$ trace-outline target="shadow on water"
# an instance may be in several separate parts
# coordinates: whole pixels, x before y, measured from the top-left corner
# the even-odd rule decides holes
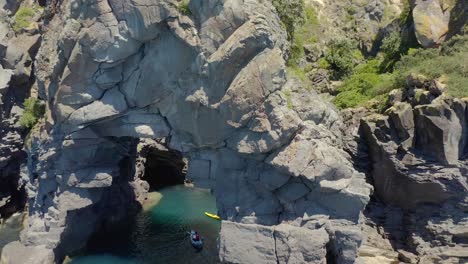
[[[151,264],[156,263],[160,264],[171,263],[219,263],[217,252],[217,238],[221,222],[204,216],[204,211],[216,212],[216,201],[209,191],[181,186],[175,186],[160,190],[162,197],[159,203],[148,211],[144,211],[119,225],[109,229],[101,230],[91,238],[84,255],[73,260],[72,264],[105,263],[146,263]],[[192,229],[197,230],[204,238],[204,249],[198,252],[191,246],[187,232]]]

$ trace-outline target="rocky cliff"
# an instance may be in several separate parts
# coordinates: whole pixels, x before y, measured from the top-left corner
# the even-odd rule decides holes
[[[467,170],[467,112],[466,99],[460,100],[441,95],[428,104],[412,106],[408,101],[397,102],[382,115],[367,113],[361,120],[359,132],[362,138],[361,147],[354,153],[357,159],[365,157],[371,162],[367,164],[369,170],[370,180],[375,188],[375,197],[366,210],[367,225],[374,228],[378,234],[366,231],[369,237],[359,255],[373,256],[386,255],[380,251],[374,252],[375,248],[386,248],[393,252],[387,261],[405,260],[411,263],[455,263],[462,262],[468,258],[467,252],[466,236],[468,228],[467,217],[468,186],[466,182]],[[391,246],[384,247],[375,242],[383,239]]]
[[[286,63],[290,55],[290,45],[277,13],[270,1],[240,0],[176,1],[120,0],[48,0],[45,14],[14,35],[7,23],[3,23],[5,44],[0,44],[0,55],[4,69],[0,69],[0,90],[3,96],[25,90],[23,95],[9,100],[13,103],[2,108],[2,129],[7,129],[0,148],[0,158],[26,162],[17,156],[27,152],[27,166],[23,166],[24,184],[28,198],[29,225],[22,233],[20,241],[9,244],[2,251],[1,263],[60,263],[66,255],[78,252],[96,229],[119,219],[138,208],[137,202],[148,190],[148,185],[142,178],[141,163],[146,157],[137,146],[140,139],[157,139],[158,149],[179,153],[188,160],[187,178],[197,186],[213,189],[222,221],[219,242],[219,258],[225,263],[371,263],[417,262],[424,263],[466,260],[468,119],[467,101],[452,98],[433,88],[429,82],[408,82],[407,90],[384,115],[355,110],[341,113],[307,84],[287,74]],[[397,15],[402,9],[401,1],[372,1],[368,8],[360,9],[363,3],[356,4],[357,29],[333,29],[333,18],[321,26],[331,28],[322,35],[325,40],[330,34],[354,31],[353,36],[362,40],[362,49],[371,54],[370,36],[381,34],[377,25],[384,19],[386,6]],[[45,101],[47,112],[28,136],[28,147],[22,148],[26,131],[17,124],[23,101],[28,93]],[[331,6],[326,0],[307,3],[321,8],[321,17],[343,9],[343,2]],[[430,39],[416,32],[420,44],[439,45],[441,29],[433,31]],[[0,175],[18,184],[20,162],[15,162],[15,173]],[[416,1],[412,5],[413,15],[434,6]],[[16,1],[8,1],[3,5],[14,14],[19,7]],[[415,89],[424,90],[425,101],[414,99]],[[444,15],[447,9],[440,5],[435,12]],[[415,18],[415,30],[423,31]],[[23,80],[22,85],[15,85],[15,80]]]
[[[234,263],[308,262],[323,263],[327,256],[341,263],[352,263],[362,239],[360,226],[362,211],[367,203],[371,189],[362,173],[356,171],[341,148],[340,117],[333,107],[297,82],[286,77],[284,67],[288,49],[286,35],[272,5],[266,1],[192,1],[189,5],[190,13],[181,14],[178,1],[66,1],[62,2],[49,22],[35,64],[39,95],[47,101],[49,116],[33,136],[28,167],[29,227],[22,233],[21,242],[8,245],[3,252],[3,261],[16,263],[32,253],[39,256],[35,261],[60,261],[64,256],[82,247],[97,225],[105,220],[125,213],[125,204],[132,200],[133,162],[137,138],[166,138],[169,148],[182,152],[189,160],[188,177],[197,185],[213,189],[216,196],[219,212],[223,220],[220,236],[220,257],[222,261]],[[311,233],[297,240],[294,234]],[[239,254],[247,250],[253,251],[250,255]]]

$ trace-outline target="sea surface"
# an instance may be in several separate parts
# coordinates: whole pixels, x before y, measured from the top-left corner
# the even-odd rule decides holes
[[[102,230],[92,238],[83,254],[72,259],[71,263],[76,264],[128,264],[132,263],[153,264],[204,263],[219,263],[217,255],[217,238],[220,226],[220,222],[204,215],[204,211],[216,213],[216,205],[215,200],[210,191],[182,186],[175,186],[160,190],[158,195],[159,203],[143,211],[122,225],[106,230]],[[192,229],[198,231],[204,239],[205,244],[203,250],[197,251],[191,246],[187,232]]]

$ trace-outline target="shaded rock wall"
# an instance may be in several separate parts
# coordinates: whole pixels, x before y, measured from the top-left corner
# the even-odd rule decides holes
[[[9,16],[15,13],[21,3],[15,0],[0,1],[0,17],[2,18],[0,22],[0,218],[8,217],[13,213],[24,208],[25,202],[25,195],[23,183],[21,179],[21,174],[27,174],[24,169],[27,156],[25,151],[23,150],[24,140],[29,131],[20,125],[19,120],[24,111],[23,101],[31,95],[31,91],[34,83],[33,62],[40,44],[40,36],[37,34],[18,35],[13,33],[10,27],[9,20]]]
[[[211,0],[190,2],[191,16],[180,15],[177,1],[103,1],[62,1],[50,22],[35,64],[40,97],[47,98],[48,118],[33,136],[28,165],[29,173],[28,193],[30,225],[22,234],[21,243],[11,244],[2,254],[13,263],[12,253],[21,252],[26,255],[38,251],[48,257],[53,250],[56,261],[82,247],[91,233],[106,219],[117,219],[137,198],[134,161],[136,150],[135,138],[164,138],[171,149],[179,151],[189,159],[188,177],[197,185],[213,189],[222,221],[220,248],[220,258],[231,263],[289,262],[300,261],[323,263],[326,255],[340,263],[353,263],[362,240],[361,213],[368,201],[371,188],[365,181],[365,175],[354,170],[347,153],[342,150],[341,119],[332,106],[294,80],[288,80],[284,70],[288,47],[286,35],[269,1]],[[253,229],[262,233],[255,248],[249,247]],[[308,236],[296,237],[304,232],[321,238],[312,242]],[[253,256],[236,254],[250,250]]]
[[[372,169],[371,174],[377,197],[387,205],[381,204],[382,207],[394,206],[393,213],[389,214],[378,213],[378,206],[369,212],[380,216],[370,218],[377,219],[378,225],[383,226],[391,241],[395,250],[407,250],[417,255],[421,263],[450,262],[467,261],[465,233],[468,227],[466,219],[468,218],[468,186],[466,180],[468,174],[467,151],[468,128],[467,124],[468,116],[466,100],[454,99],[441,95],[430,104],[413,106],[404,102],[398,102],[383,115],[370,115],[361,122],[362,133],[368,145]],[[398,214],[395,210],[400,210],[398,222]]]

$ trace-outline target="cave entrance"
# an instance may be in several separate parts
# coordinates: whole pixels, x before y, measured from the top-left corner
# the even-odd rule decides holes
[[[72,264],[101,263],[164,263],[199,263],[214,264],[219,262],[217,243],[221,222],[206,216],[205,212],[217,213],[216,200],[211,190],[198,188],[188,184],[184,184],[187,168],[187,161],[180,152],[168,148],[163,140],[141,139],[136,148],[135,180],[141,179],[149,184],[143,183],[145,187],[149,187],[149,192],[142,202],[143,207],[135,214],[130,214],[120,221],[101,226],[90,238],[82,252],[72,257]],[[196,230],[204,237],[204,244],[202,252],[195,250],[191,244],[187,234],[191,230]]]
[[[187,161],[180,152],[167,148],[162,141],[144,139],[140,141],[138,147],[137,170],[140,178],[148,183],[150,187],[150,191],[155,191],[165,187],[184,184],[187,170]]]

